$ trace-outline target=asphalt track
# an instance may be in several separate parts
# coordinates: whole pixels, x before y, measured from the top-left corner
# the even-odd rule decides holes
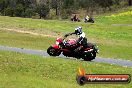
[[[12,47],[4,46],[0,46],[0,50],[9,51],[18,52],[27,54],[31,54],[45,56],[49,56],[46,51],[40,50],[36,50],[21,48]],[[125,66],[132,67],[132,61],[126,60],[117,59],[107,58],[101,58],[98,57],[92,61],[95,62],[101,62],[105,63],[114,64],[122,66]],[[58,57],[67,58],[65,56],[61,55]]]

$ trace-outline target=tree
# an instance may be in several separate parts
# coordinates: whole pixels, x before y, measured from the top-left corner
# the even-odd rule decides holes
[[[16,7],[15,12],[15,16],[22,17],[24,16],[24,8],[22,4],[18,4]]]
[[[132,6],[132,0],[128,0],[128,5],[131,6]]]
[[[33,13],[38,13],[40,16],[40,18],[46,18],[46,17],[49,13],[49,11],[53,11],[53,12],[50,12],[54,14],[54,12],[55,11],[56,12],[56,16],[60,18],[63,16],[65,18],[69,17],[70,14],[75,12],[76,13],[79,9],[83,9],[87,11],[87,13],[91,14],[95,11],[102,12],[97,9],[105,10],[103,11],[105,12],[107,10],[111,10],[111,8],[118,8],[126,5],[131,6],[132,6],[132,0],[0,0],[0,14],[5,15],[13,16],[26,17],[33,17],[31,16],[35,14]]]
[[[101,7],[106,9],[108,6],[109,10],[111,5],[112,6],[114,2],[114,0],[97,0],[97,1],[99,5],[100,7],[101,5]]]
[[[27,8],[29,9],[26,9],[25,14],[24,13],[25,17],[31,18],[29,17],[31,17],[36,13],[32,10],[34,9]]]
[[[3,15],[4,14],[5,4],[5,0],[0,0],[0,11]]]
[[[51,0],[51,7],[56,10],[56,15],[58,15],[58,9],[59,5],[58,4],[58,0]]]
[[[50,10],[47,5],[41,4],[39,5],[37,5],[36,11],[39,15],[41,20],[42,16],[44,19],[48,14]]]
[[[9,7],[8,7],[6,8],[5,9],[5,16],[13,16],[14,12],[13,8]]]

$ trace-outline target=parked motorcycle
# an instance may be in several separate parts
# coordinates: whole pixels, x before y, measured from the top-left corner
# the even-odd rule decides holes
[[[86,48],[82,48],[80,51],[76,52],[74,50],[78,47],[80,47],[76,44],[75,44],[77,40],[73,39],[64,40],[66,39],[64,38],[57,38],[56,40],[56,44],[55,44],[51,46],[47,49],[47,53],[51,56],[58,56],[62,53],[64,56],[69,57],[73,57],[79,59],[81,58],[86,61],[90,61],[94,59],[95,59],[96,55],[97,52],[98,54],[98,50],[97,46],[91,43],[87,43],[87,47]]]

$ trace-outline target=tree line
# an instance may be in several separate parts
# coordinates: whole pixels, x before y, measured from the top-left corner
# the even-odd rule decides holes
[[[105,12],[107,10],[111,11],[114,8],[119,8],[125,6],[131,6],[132,4],[132,0],[0,0],[0,15],[6,16],[27,17],[29,18],[35,16],[39,16],[40,20],[42,18],[48,18],[50,15],[51,17],[54,16],[59,17],[66,18],[72,14],[72,13],[76,13],[79,9],[85,10],[87,15],[87,13],[93,14],[94,12],[99,13],[100,11]]]

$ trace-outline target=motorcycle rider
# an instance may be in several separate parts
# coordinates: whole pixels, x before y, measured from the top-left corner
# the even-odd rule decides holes
[[[89,21],[90,16],[89,18],[88,14],[85,18],[85,21]]]
[[[75,44],[71,45],[72,46],[76,45],[80,47],[78,47],[73,51],[77,52],[81,50],[82,48],[87,47],[87,37],[86,39],[85,34],[86,33],[82,32],[82,27],[78,27],[74,29],[76,30],[72,33],[69,33],[64,36],[65,37],[67,37],[74,34],[77,35],[78,35],[78,39]]]

